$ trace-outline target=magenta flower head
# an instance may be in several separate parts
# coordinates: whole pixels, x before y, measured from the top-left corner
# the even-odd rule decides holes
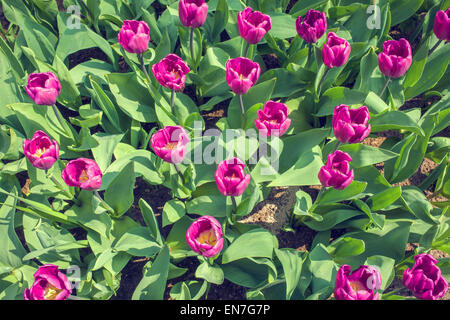
[[[415,261],[414,266],[405,270],[403,274],[403,285],[413,292],[413,293],[417,298],[427,300],[437,300],[444,296],[448,289],[448,283],[441,273],[441,269],[436,265],[438,261],[432,256],[430,254],[422,253],[414,257]]]
[[[349,162],[353,160],[348,153],[343,152],[337,149],[336,151],[328,155],[326,165],[321,168],[319,172],[318,177],[320,181],[324,187],[332,187],[335,189],[340,190],[344,189],[353,181],[354,177],[354,170],[350,168],[350,164]]]
[[[230,159],[222,161],[219,165],[215,173],[215,180],[219,190],[223,195],[228,196],[238,196],[242,195],[248,186],[250,181],[250,175],[245,173],[244,169],[246,164],[239,159],[235,157]]]
[[[394,78],[398,78],[404,75],[408,70],[411,65],[412,61],[412,50],[409,42],[403,38],[398,41],[392,40],[385,41],[383,44],[383,52],[380,53],[378,57],[379,63],[379,68],[382,73],[388,77]]]
[[[182,162],[185,156],[186,152],[186,146],[190,140],[184,128],[180,126],[167,126],[157,131],[157,132],[152,135],[151,140],[151,144],[154,151],[156,155],[162,159],[167,162],[176,164]]]
[[[30,74],[28,78],[28,83],[26,87],[25,85],[25,90],[35,104],[42,105],[51,105],[55,104],[59,95],[61,91],[61,86],[60,82],[55,74],[51,72],[46,72],[42,73],[34,73]]]
[[[433,27],[433,30],[436,36],[439,40],[444,40],[442,41],[450,42],[450,7],[445,10],[444,12],[443,10],[437,12],[436,15]]]
[[[309,43],[314,43],[323,36],[327,28],[327,21],[326,14],[322,12],[311,9],[307,13],[303,19],[300,15],[296,21],[296,27],[298,35],[304,40]]]
[[[181,23],[186,27],[200,28],[205,22],[207,17],[208,9],[208,4],[205,3],[205,0],[179,0],[179,16]]]
[[[345,64],[350,56],[351,48],[350,44],[344,39],[337,36],[334,32],[330,32],[327,36],[327,41],[324,46],[322,50],[322,55],[324,64],[329,68],[339,67]]]
[[[238,57],[233,59],[228,60],[226,67],[226,79],[228,84],[234,93],[242,95],[247,93],[250,88],[256,83],[259,78],[261,71],[259,64],[247,58],[243,57]]]
[[[146,22],[142,21],[130,20],[125,20],[118,35],[118,43],[128,52],[130,53],[141,54],[148,50],[150,38],[150,29]]]
[[[60,271],[56,265],[47,264],[38,268],[34,275],[34,282],[31,288],[26,288],[24,291],[24,300],[66,300],[72,292],[71,285],[65,274]]]
[[[238,13],[237,22],[240,36],[246,40],[250,44],[255,44],[261,41],[264,36],[272,27],[272,21],[270,16],[262,13],[258,11],[254,11],[249,6],[242,11]]]
[[[358,143],[362,141],[369,135],[371,130],[371,126],[367,124],[370,118],[368,107],[364,106],[356,109],[351,109],[345,105],[340,105],[335,107],[332,121],[332,125],[336,138],[342,143]]]
[[[338,272],[337,271],[334,294],[336,300],[379,300],[379,293],[375,291],[381,289],[381,275],[377,268],[370,266],[362,265],[351,274],[351,267],[348,265],[342,265]]]
[[[62,172],[62,178],[68,186],[77,187],[87,190],[96,190],[100,188],[102,181],[102,173],[97,163],[93,160],[85,158],[80,158],[73,160],[69,161],[65,168]]]
[[[159,83],[163,86],[172,90],[178,91],[182,91],[184,89],[186,78],[186,74],[191,71],[188,66],[184,60],[175,54],[170,54],[159,62],[152,66],[152,71],[155,77]]]
[[[223,247],[223,237],[221,224],[212,216],[205,215],[199,218],[192,223],[188,229],[186,233],[186,241],[193,251],[198,253],[207,258],[215,256],[219,254]]]
[[[270,100],[265,103],[263,110],[257,110],[257,116],[258,118],[254,120],[255,124],[259,131],[263,136],[275,136],[280,137],[286,132],[290,125],[291,121],[288,117],[289,110],[285,104],[276,102]]]
[[[23,150],[25,155],[34,167],[44,170],[50,169],[53,165],[59,158],[59,144],[55,140],[51,140],[47,134],[40,130],[37,130],[34,134],[31,140],[27,139],[23,140]]]

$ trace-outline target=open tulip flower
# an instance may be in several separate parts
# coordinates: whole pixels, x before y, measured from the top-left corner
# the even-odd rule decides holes
[[[54,105],[61,91],[61,85],[59,80],[55,74],[51,72],[45,72],[41,73],[31,73],[28,78],[28,83],[26,87],[25,85],[25,90],[30,97],[36,104],[41,105]]]
[[[257,113],[258,118],[254,120],[255,124],[259,131],[263,136],[275,136],[280,137],[286,132],[290,125],[291,121],[288,117],[288,107],[283,103],[276,102],[271,100],[266,102],[263,110],[258,110]]]
[[[340,190],[344,189],[353,181],[354,177],[354,170],[350,168],[350,162],[352,159],[348,153],[343,152],[337,149],[336,151],[328,155],[326,165],[320,169],[318,177],[320,181],[324,187],[332,187],[335,189]]]
[[[320,39],[324,34],[327,28],[327,22],[326,13],[311,9],[309,10],[304,18],[299,16],[296,21],[296,29],[299,36],[304,40],[309,43],[316,43],[318,39]]]
[[[345,105],[340,105],[335,107],[332,121],[332,125],[336,138],[342,143],[357,143],[361,142],[370,134],[371,128],[370,124],[367,124],[370,118],[368,107],[364,106],[355,109],[351,109]]]
[[[272,22],[271,17],[258,11],[254,11],[249,6],[242,11],[238,13],[237,21],[238,23],[238,28],[240,36],[247,41],[248,44],[255,44],[261,41],[264,36],[272,27]]]
[[[441,10],[437,12],[435,18],[433,26],[433,29],[434,33],[439,40],[447,42],[450,42],[450,7],[445,10],[445,11]]]
[[[261,69],[258,63],[244,57],[240,57],[228,60],[226,67],[226,79],[228,84],[234,93],[239,95],[246,94],[253,85],[258,81],[261,71]]]
[[[385,41],[383,44],[383,52],[380,53],[378,57],[379,59],[379,68],[381,72],[385,75],[390,78],[399,78],[407,72],[411,65],[412,61],[412,51],[409,42],[403,38],[398,41],[392,40]]]
[[[176,164],[182,162],[185,156],[186,152],[186,146],[190,140],[184,128],[180,126],[167,126],[157,131],[157,132],[152,135],[151,140],[151,144],[155,154],[163,160],[170,163]]]
[[[24,292],[24,300],[66,300],[72,292],[71,285],[66,275],[60,271],[56,265],[47,264],[38,268],[34,275],[34,282],[31,288],[26,288]]]
[[[181,23],[186,27],[200,28],[205,22],[207,17],[208,11],[208,4],[203,0],[179,0],[179,16]]]
[[[188,66],[178,55],[174,54],[170,54],[159,62],[152,66],[152,71],[154,75],[157,80],[162,86],[170,89],[176,91],[181,91],[184,89],[186,78],[186,74],[191,71]]]
[[[62,172],[62,178],[67,185],[73,187],[78,187],[82,189],[89,190],[96,190],[100,188],[102,181],[102,173],[98,165],[94,160],[85,158],[79,158],[74,160],[69,161],[65,168]]]
[[[211,216],[206,215],[199,218],[192,223],[188,229],[186,233],[186,241],[193,251],[198,253],[207,258],[213,257],[219,254],[223,247],[223,242],[222,229],[221,225],[215,218]]]
[[[379,300],[379,293],[375,291],[381,288],[381,276],[379,271],[375,267],[363,265],[351,273],[351,267],[348,265],[342,265],[338,271],[336,277],[334,293],[336,300]]]
[[[322,55],[324,64],[329,68],[340,67],[346,63],[350,55],[351,51],[351,47],[347,40],[344,39],[337,36],[334,32],[330,32],[327,36],[327,41],[322,50]]]
[[[128,52],[130,53],[141,54],[148,50],[150,38],[150,29],[146,22],[142,21],[130,20],[125,20],[118,35],[118,43]]]
[[[215,180],[219,190],[223,195],[228,196],[238,196],[242,195],[248,186],[251,178],[249,174],[245,174],[244,167],[245,169],[245,163],[235,157],[230,159],[222,161],[219,165],[215,173]]]
[[[49,136],[42,131],[38,129],[34,134],[31,140],[29,139],[24,139],[23,144],[23,150],[25,155],[34,167],[44,170],[50,169],[53,165],[59,158],[59,145],[56,140],[51,140]]]
[[[443,297],[447,291],[449,286],[447,280],[442,275],[441,269],[436,265],[438,261],[432,256],[430,254],[422,253],[414,257],[415,261],[414,266],[405,270],[403,274],[403,285],[413,292],[413,293],[417,298],[427,300],[437,300]]]

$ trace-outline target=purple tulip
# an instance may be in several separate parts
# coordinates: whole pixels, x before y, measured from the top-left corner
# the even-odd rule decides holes
[[[370,118],[368,107],[364,106],[356,109],[349,109],[349,107],[345,105],[340,105],[335,107],[332,121],[332,125],[336,138],[342,143],[358,143],[362,141],[369,135],[371,130],[371,126],[367,124]]]
[[[290,125],[291,121],[288,117],[289,110],[285,104],[276,102],[270,100],[265,103],[263,110],[258,110],[257,113],[258,118],[254,120],[255,124],[259,131],[263,136],[282,136],[286,132]]]
[[[93,160],[85,158],[80,158],[73,160],[69,161],[65,168],[62,172],[62,178],[68,186],[77,187],[87,190],[96,190],[100,188],[102,181],[102,173],[97,163]]]
[[[412,61],[412,51],[409,42],[403,38],[398,41],[392,40],[385,41],[383,44],[383,52],[380,53],[378,57],[379,63],[379,68],[382,73],[388,77],[393,78],[398,78],[404,75],[408,70],[411,65]]]
[[[61,91],[61,86],[60,82],[55,74],[51,72],[45,72],[43,73],[31,73],[28,78],[28,83],[25,87],[26,92],[34,102],[35,104],[42,105],[51,105],[55,104],[59,95]]]
[[[344,189],[353,181],[354,177],[354,170],[350,168],[350,164],[349,162],[353,160],[348,153],[343,152],[337,149],[336,151],[328,155],[326,165],[321,168],[319,172],[318,177],[324,187],[332,187],[335,189],[340,190]]]
[[[442,41],[450,42],[450,7],[445,10],[444,12],[443,10],[437,12],[436,15],[433,27],[433,30],[436,36],[439,40],[444,40]]]
[[[228,60],[226,67],[226,79],[228,84],[234,93],[242,95],[247,93],[250,88],[257,82],[260,75],[261,71],[259,64],[247,58],[243,57],[239,57],[232,59]]]
[[[350,44],[344,39],[337,36],[334,32],[330,32],[327,36],[327,41],[322,50],[322,55],[324,64],[329,68],[339,67],[345,64],[350,56],[351,48]]]
[[[250,175],[245,173],[244,169],[246,165],[239,159],[235,157],[230,159],[222,161],[219,165],[215,173],[215,180],[219,190],[223,195],[228,196],[238,196],[242,195],[248,186],[250,181]]]
[[[167,126],[152,135],[151,140],[151,144],[154,151],[156,155],[162,159],[167,162],[176,164],[182,162],[185,156],[186,152],[186,146],[190,140],[184,128],[180,126]]]
[[[322,12],[310,9],[307,13],[304,19],[300,16],[296,19],[296,27],[298,35],[308,43],[314,43],[323,36],[327,28],[327,21],[326,14]]]
[[[71,285],[66,276],[66,275],[59,271],[58,266],[50,264],[46,264],[38,268],[34,275],[34,282],[30,289],[27,287],[24,291],[24,300],[66,300],[72,292]]]
[[[223,237],[221,224],[212,216],[205,215],[199,218],[192,223],[188,229],[186,233],[186,241],[193,251],[198,253],[207,258],[215,256],[219,254],[223,247]]]
[[[200,28],[205,22],[207,17],[208,11],[208,4],[205,3],[205,0],[179,0],[179,16],[181,23],[186,27]]]
[[[348,265],[342,265],[338,272],[337,271],[334,294],[336,300],[379,300],[379,293],[374,291],[380,289],[381,285],[381,276],[379,271],[375,267],[362,265],[351,274],[351,267]]]
[[[422,253],[414,257],[415,261],[414,266],[405,270],[403,274],[403,285],[413,292],[413,293],[417,298],[427,300],[438,300],[444,296],[448,289],[448,281],[442,276],[441,269],[436,265],[438,261],[432,256],[430,254]]]
[[[128,52],[130,53],[141,54],[148,50],[150,38],[150,29],[146,22],[142,21],[130,20],[125,20],[118,35],[118,43]]]
[[[172,90],[178,91],[182,91],[184,89],[186,78],[186,74],[191,71],[185,61],[176,54],[170,54],[159,62],[152,66],[152,71],[155,77],[159,83],[163,86]]]
[[[31,140],[27,139],[23,140],[23,150],[25,155],[34,167],[44,170],[50,169],[53,165],[59,158],[59,145],[56,140],[51,140],[47,134],[40,130],[37,130],[34,134]]]
[[[248,7],[238,13],[237,21],[238,25],[239,33],[248,43],[253,44],[260,42],[264,36],[272,27],[272,19],[267,14],[263,14],[258,11],[253,11],[253,8]]]

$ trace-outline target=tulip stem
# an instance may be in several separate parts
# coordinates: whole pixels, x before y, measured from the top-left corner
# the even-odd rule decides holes
[[[48,179],[49,178],[67,197],[73,201],[78,205],[80,204],[79,200],[77,199],[71,194],[64,189],[64,188],[59,182],[53,175],[48,173],[48,170],[45,170],[45,173]]]
[[[321,91],[321,88],[326,77],[330,70],[331,69],[327,68],[322,77],[320,81],[318,86],[318,90],[317,94],[319,95]]]
[[[194,48],[193,44],[194,40],[194,27],[191,27],[190,32],[190,52],[193,65],[195,65]]]
[[[440,40],[434,45],[436,46],[432,46],[434,47],[429,51],[428,55],[431,55],[437,48],[440,44],[441,44],[442,40]]]
[[[94,190],[94,194],[100,201],[103,205],[110,213],[114,213],[116,211],[110,206],[109,206],[101,196],[97,190]]]
[[[247,42],[246,48],[244,53],[244,57],[248,58],[247,57],[249,52],[250,47],[250,43]]]
[[[237,207],[236,200],[234,196],[231,196],[231,199],[233,207],[233,212],[236,213],[237,209]]]
[[[337,143],[333,152],[337,151],[341,144],[340,140],[339,142],[338,140]]]
[[[382,89],[379,94],[380,97],[382,97],[391,80],[391,77],[387,77],[386,81]]]
[[[245,116],[245,112],[243,100],[242,95],[237,95],[239,96],[239,100],[241,109],[242,115]]]
[[[309,69],[310,63],[312,52],[312,43],[308,43],[308,56],[306,65],[306,69]]]
[[[66,134],[69,137],[73,139],[73,135],[68,132],[66,126],[61,117],[55,104],[53,104],[52,107],[54,113],[63,130]]]
[[[184,184],[184,179],[183,175],[180,170],[177,164],[175,163],[173,163],[175,169],[178,175],[181,179],[181,180]]]
[[[143,54],[138,54],[139,59],[141,64],[141,67],[143,71],[148,82],[150,82],[150,78],[146,68],[145,65],[144,61]]]
[[[173,88],[171,91],[171,110],[173,115],[175,115],[174,107],[175,97],[175,91]]]

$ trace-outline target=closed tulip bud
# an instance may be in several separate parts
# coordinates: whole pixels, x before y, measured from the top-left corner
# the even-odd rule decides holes
[[[286,132],[290,125],[291,121],[288,117],[289,110],[285,104],[276,102],[269,100],[271,101],[266,102],[263,110],[257,110],[257,116],[258,118],[254,120],[255,124],[259,131],[263,136],[273,136],[280,137]]]
[[[34,134],[31,140],[27,139],[23,140],[23,150],[25,155],[34,167],[44,170],[50,169],[53,165],[59,158],[59,144],[55,140],[51,140],[47,134],[40,130],[37,130]]]
[[[38,268],[34,275],[34,282],[31,287],[24,290],[24,300],[66,300],[72,292],[71,285],[66,275],[61,272],[56,265],[47,264]]]
[[[150,38],[150,29],[146,22],[142,21],[130,20],[125,20],[118,35],[118,43],[128,52],[130,53],[141,54],[148,50]]]
[[[186,241],[193,251],[198,253],[207,258],[215,256],[219,254],[223,247],[223,237],[221,224],[212,216],[205,215],[199,218],[192,223],[188,229],[186,233]]]
[[[330,32],[327,36],[327,41],[324,46],[322,50],[322,56],[324,64],[329,68],[339,67],[343,65],[347,62],[351,52],[351,47],[349,43],[344,39],[337,36],[334,32]]]
[[[307,13],[303,19],[300,15],[296,21],[296,27],[298,35],[304,40],[309,43],[316,43],[318,39],[320,39],[324,34],[327,28],[327,23],[326,14],[322,12],[310,9]]]
[[[185,87],[186,75],[190,70],[186,62],[181,59],[178,55],[174,54],[170,54],[159,62],[152,66],[152,71],[157,81],[163,86],[172,90],[178,91],[182,91]]]
[[[427,300],[438,300],[444,296],[448,289],[448,282],[442,275],[441,269],[436,265],[438,261],[432,256],[430,254],[422,253],[414,257],[415,261],[414,266],[405,270],[403,274],[403,285],[413,292],[413,293],[417,298]]]
[[[332,121],[332,125],[334,132],[335,137],[342,143],[358,143],[362,141],[369,135],[371,130],[371,126],[367,124],[370,118],[368,107],[364,106],[356,109],[351,109],[345,105],[340,105],[335,107]]]
[[[342,265],[337,273],[336,278],[334,293],[336,300],[379,300],[379,293],[375,291],[381,288],[381,276],[379,271],[375,267],[362,265],[351,274],[351,267],[348,265]]]
[[[223,195],[228,196],[238,196],[242,195],[248,186],[250,181],[250,175],[245,173],[244,169],[246,165],[239,159],[234,157],[228,160],[225,160],[220,163],[215,173],[215,180],[219,190]]]
[[[402,38],[398,41],[392,40],[385,41],[383,44],[383,52],[380,53],[378,57],[379,63],[379,68],[382,73],[388,77],[393,78],[398,78],[402,76],[407,72],[411,65],[412,61],[412,52],[410,44],[407,40]]]
[[[258,81],[261,71],[259,64],[247,58],[243,57],[240,57],[228,60],[226,67],[226,79],[228,84],[234,93],[242,95],[247,93],[250,88]]]
[[[59,95],[61,91],[61,86],[60,82],[55,74],[51,72],[46,72],[42,73],[34,73],[30,74],[28,78],[28,83],[26,87],[25,85],[25,90],[35,104],[42,105],[51,105],[55,104]]]
[[[439,40],[444,40],[442,41],[450,42],[450,7],[445,10],[444,12],[443,10],[437,12],[436,15],[433,27],[433,30],[436,36]]]
[[[350,162],[352,159],[348,153],[343,152],[337,149],[336,151],[328,155],[326,165],[321,168],[319,172],[318,177],[320,181],[324,187],[332,187],[335,189],[340,190],[344,189],[353,181],[354,177],[354,170],[350,168]]]
[[[186,132],[183,127],[179,126],[167,126],[152,135],[151,140],[151,144],[154,151],[156,155],[162,159],[167,162],[176,164],[182,162],[185,156],[186,152],[186,146],[190,140]]]
[[[205,0],[179,0],[179,16],[181,23],[186,27],[200,28],[205,22],[207,17],[208,10],[208,6],[205,2]]]
[[[85,158],[80,158],[73,160],[69,161],[65,168],[62,172],[62,178],[67,185],[73,187],[78,187],[82,189],[89,190],[96,190],[100,188],[102,181],[102,173],[98,165],[94,160]]]
[[[244,39],[250,44],[255,44],[261,41],[265,34],[270,30],[272,26],[272,22],[271,17],[262,13],[258,11],[254,11],[249,6],[242,11],[238,13],[237,19],[239,32],[240,36]]]

